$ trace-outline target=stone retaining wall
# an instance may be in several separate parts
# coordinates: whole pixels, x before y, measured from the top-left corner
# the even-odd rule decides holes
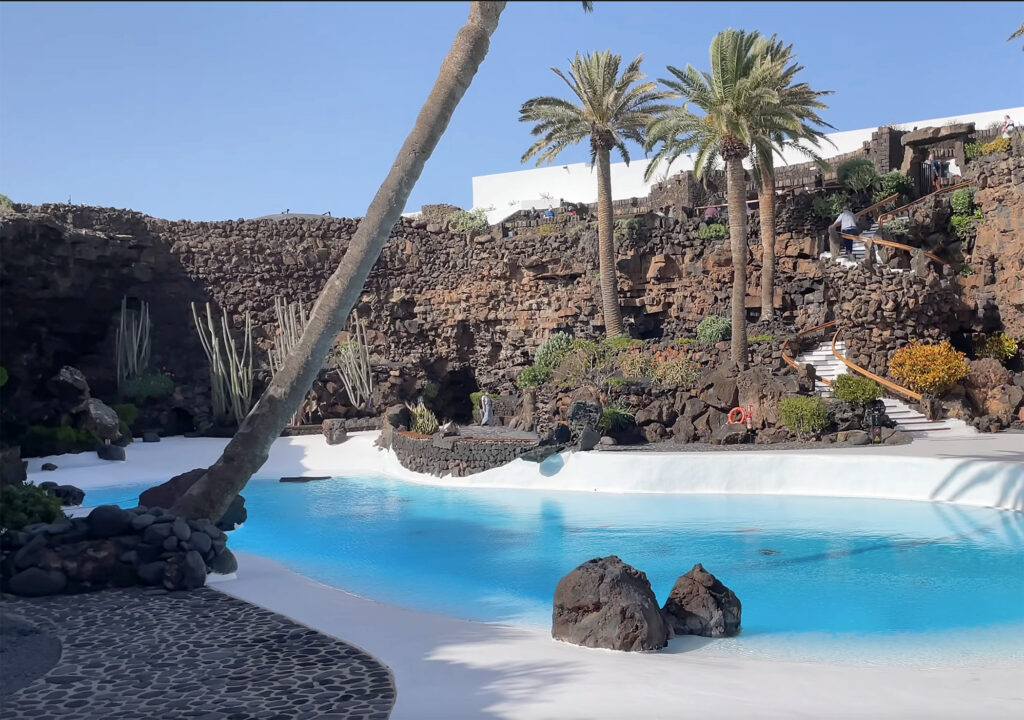
[[[411,470],[440,477],[447,475],[458,477],[480,472],[506,464],[517,458],[525,451],[537,445],[537,440],[520,440],[508,439],[498,440],[452,437],[430,437],[399,430],[391,432],[391,446],[402,465]]]

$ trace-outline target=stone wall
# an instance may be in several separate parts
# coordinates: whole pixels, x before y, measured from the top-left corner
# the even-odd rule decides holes
[[[503,465],[517,458],[525,451],[537,445],[537,440],[461,438],[457,436],[445,437],[436,436],[430,437],[394,429],[391,433],[390,446],[403,466],[413,471],[430,474],[440,477],[447,475],[461,477]]]

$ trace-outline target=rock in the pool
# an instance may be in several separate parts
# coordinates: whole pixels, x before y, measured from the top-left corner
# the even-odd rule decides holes
[[[663,609],[664,615],[677,635],[689,634],[715,638],[734,636],[739,632],[741,621],[741,603],[735,594],[698,563],[686,574],[678,578]]]
[[[579,566],[561,579],[555,589],[552,622],[552,636],[556,639],[588,647],[628,651],[656,650],[667,646],[669,631],[645,573],[626,564],[615,555],[591,560]]]

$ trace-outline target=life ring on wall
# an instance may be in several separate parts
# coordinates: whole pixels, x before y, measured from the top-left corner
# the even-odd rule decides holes
[[[730,410],[727,417],[728,424],[732,425],[745,423],[749,425],[752,417],[751,415],[750,408],[746,409],[738,406]]]

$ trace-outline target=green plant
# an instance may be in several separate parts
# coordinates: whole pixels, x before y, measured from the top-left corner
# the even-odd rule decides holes
[[[857,405],[866,405],[882,396],[882,388],[874,381],[867,378],[846,373],[837,376],[832,384],[832,390],[835,397],[839,400]]]
[[[115,355],[117,370],[118,388],[122,386],[125,381],[141,376],[148,366],[150,357],[150,347],[151,323],[149,317],[149,307],[147,302],[141,301],[139,310],[127,308],[127,296],[122,296],[119,322],[115,335]]]
[[[481,230],[489,228],[486,212],[480,209],[470,210],[471,211],[460,210],[456,210],[452,212],[445,217],[449,230],[456,232],[468,232],[472,230]]]
[[[943,394],[970,373],[970,366],[965,355],[952,347],[947,340],[938,344],[926,345],[914,341],[896,351],[890,361],[890,373],[896,380],[904,383],[912,390],[922,393],[928,393],[938,396]]]
[[[8,372],[4,366],[0,366],[0,389],[7,384],[9,378]]]
[[[569,334],[562,332],[555,332],[539,346],[535,355],[535,365],[540,368],[555,369],[573,348],[573,339]]]
[[[137,406],[131,403],[120,403],[118,404],[114,404],[112,407],[117,414],[120,420],[130,427],[134,425],[138,416],[138,410]]]
[[[635,218],[629,219],[620,219],[615,221],[614,226],[613,235],[616,243],[621,243],[630,240],[636,239],[639,235],[641,224],[639,220]]]
[[[365,327],[365,323],[359,316],[357,311],[353,310],[349,322],[350,331],[349,340],[337,343],[332,355],[337,373],[341,378],[350,402],[355,406],[372,409],[373,378]]]
[[[411,415],[411,431],[417,433],[425,435],[432,435],[438,431],[439,425],[436,415],[429,409],[422,405],[414,406],[407,405]]]
[[[956,189],[952,194],[951,199],[951,206],[954,213],[967,215],[971,213],[974,207],[974,196],[975,192],[972,186]]]
[[[676,338],[674,342],[679,345],[684,346],[698,342],[695,338],[682,337],[680,338]]]
[[[1017,353],[1019,346],[1018,341],[1002,332],[997,332],[975,339],[975,353],[978,358],[993,358],[1005,363]]]
[[[799,436],[804,437],[818,433],[826,427],[827,421],[827,406],[820,397],[812,396],[791,396],[782,399],[779,403],[779,410],[780,418],[785,426]]]
[[[119,389],[119,393],[122,397],[138,401],[142,401],[152,398],[164,397],[172,393],[174,389],[174,382],[172,378],[166,375],[158,373],[151,373],[134,378],[125,381]]]
[[[909,199],[913,191],[913,181],[898,170],[893,170],[878,177],[878,188],[873,197],[873,201],[877,203],[895,194],[899,195],[899,199]]]
[[[59,498],[32,484],[7,485],[0,488],[0,529],[7,531],[15,531],[36,523],[51,523],[64,516]]]
[[[623,387],[632,384],[624,378],[616,377],[608,377],[605,382],[608,386],[613,387]]]
[[[633,347],[640,347],[644,344],[642,340],[635,339],[623,334],[612,337],[604,338],[602,341],[608,348],[615,352],[623,351]]]
[[[299,302],[287,302],[279,296],[274,296],[274,308],[278,326],[278,332],[272,347],[268,352],[268,359],[272,376],[277,374],[283,367],[288,357],[297,345],[308,322],[308,314],[304,305]],[[290,423],[297,426],[305,424],[309,416],[305,409],[309,404],[305,399],[293,416]]]
[[[584,339],[577,339],[573,341],[571,350],[565,357],[556,369],[554,374],[560,386],[567,387],[579,386],[587,383],[601,380],[601,378],[595,378],[595,374],[607,369],[614,354],[606,344]]]
[[[6,214],[14,211],[13,204],[9,197],[3,194],[0,194],[0,214]]]
[[[770,341],[775,339],[775,335],[770,333],[766,333],[764,334],[760,334],[748,337],[748,342],[765,342]]]
[[[965,263],[960,266],[959,272],[960,277],[968,277],[975,274],[975,269],[969,264]]]
[[[818,217],[832,222],[842,211],[844,207],[849,201],[848,196],[844,193],[834,193],[826,195],[816,195],[812,200],[812,212]]]
[[[973,220],[970,216],[960,215],[951,215],[949,229],[957,238],[962,240],[966,238],[974,224]]]
[[[667,388],[680,389],[687,389],[693,387],[699,375],[699,366],[695,363],[680,355],[676,355],[660,361],[655,367],[654,376],[658,383]]]
[[[696,329],[697,340],[704,344],[713,344],[731,338],[731,319],[720,316],[707,316],[698,325]]]
[[[194,302],[190,304],[195,326],[208,361],[213,414],[220,420],[231,414],[240,425],[253,406],[252,325],[249,313],[245,315],[244,339],[240,351],[230,332],[226,308],[222,310],[220,326],[216,326],[210,304],[206,303],[206,323],[201,322]]]
[[[894,234],[905,234],[909,231],[910,225],[910,218],[905,216],[901,216],[886,220],[883,224],[884,229],[888,232]]]
[[[983,155],[987,155],[1000,152],[1007,152],[1010,148],[1010,141],[1008,138],[998,137],[991,141],[982,145],[981,152]]]
[[[634,348],[618,354],[618,364],[624,378],[628,380],[639,380],[652,376],[655,369],[655,364],[653,356],[649,353],[639,348]]]
[[[602,415],[597,428],[603,432],[613,431],[612,432],[624,430],[635,424],[635,416],[632,410],[626,405],[618,401],[604,405],[602,409]]]
[[[77,429],[67,425],[57,426],[37,426],[30,426],[20,440],[21,452],[23,457],[43,457],[71,452],[80,452],[94,449],[99,441],[91,432]]]
[[[852,191],[859,193],[868,190],[876,184],[879,178],[872,161],[866,158],[853,158],[840,164],[837,170],[837,178],[838,182]]]
[[[528,366],[521,371],[516,381],[517,386],[521,388],[525,388],[538,386],[548,381],[552,374],[552,368],[542,368],[535,366]]]
[[[426,383],[422,393],[425,400],[432,400],[436,398],[440,391],[440,387],[438,383],[431,380]]]
[[[726,237],[730,234],[726,225],[718,223],[712,224],[702,224],[698,230],[698,238],[706,240],[712,240]]]
[[[973,160],[981,156],[983,144],[979,142],[969,142],[964,144],[965,160]]]

